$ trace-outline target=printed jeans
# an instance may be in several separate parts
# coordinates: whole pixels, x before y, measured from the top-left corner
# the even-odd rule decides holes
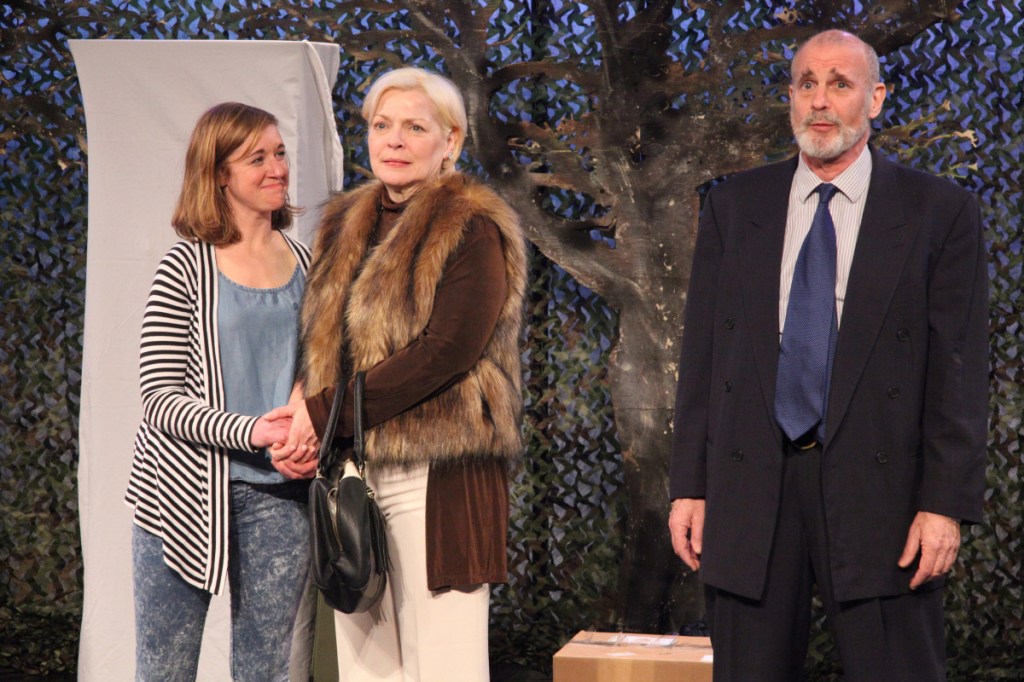
[[[232,481],[229,541],[229,574],[231,597],[231,677],[237,682],[287,681],[293,624],[306,582],[309,562],[306,481],[269,485],[254,485]],[[163,562],[162,539],[136,526],[133,530],[133,562],[136,627],[136,680],[148,682],[186,682],[195,680],[203,631],[211,594],[187,583]]]

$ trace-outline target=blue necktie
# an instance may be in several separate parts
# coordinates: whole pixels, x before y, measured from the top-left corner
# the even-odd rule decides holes
[[[818,186],[819,201],[810,230],[800,250],[793,277],[780,349],[775,400],[776,420],[790,440],[797,441],[813,430],[815,438],[820,442],[823,438],[832,362],[838,329],[835,302],[836,262],[836,243],[835,228],[827,205],[837,189],[834,185],[823,183]]]

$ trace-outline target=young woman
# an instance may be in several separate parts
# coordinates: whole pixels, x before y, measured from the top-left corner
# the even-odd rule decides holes
[[[235,680],[287,680],[293,624],[308,574],[307,487],[313,464],[302,456],[314,442],[297,444],[298,455],[288,462],[272,463],[265,448],[286,438],[291,419],[272,421],[261,415],[287,401],[294,384],[298,316],[309,260],[308,249],[280,232],[290,225],[294,211],[287,198],[289,163],[274,115],[244,104],[223,103],[202,114],[192,134],[186,155],[184,180],[172,222],[181,239],[160,261],[145,309],[141,339],[140,378],[145,419],[138,430],[126,502],[134,509],[133,548],[137,680],[194,680],[210,595],[221,594],[230,583],[232,627],[232,675]]]

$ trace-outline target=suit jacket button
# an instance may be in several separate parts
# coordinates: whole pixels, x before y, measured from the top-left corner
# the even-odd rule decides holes
[[[735,326],[735,322],[734,318],[727,318],[725,321],[725,327],[730,330],[734,328]]]
[[[889,398],[894,399],[898,398],[900,394],[900,390],[897,386],[892,386],[887,389],[887,394]]]
[[[742,450],[737,449],[737,450],[732,451],[731,455],[731,459],[736,462],[741,462],[744,456]]]
[[[725,381],[724,384],[724,391],[728,393],[729,392],[731,392],[733,387],[731,382],[729,381]]]
[[[910,334],[908,330],[904,328],[898,329],[896,334],[897,340],[901,342],[905,342],[909,340]]]
[[[876,452],[875,458],[879,464],[886,464],[888,461],[888,454],[884,451],[881,450]]]

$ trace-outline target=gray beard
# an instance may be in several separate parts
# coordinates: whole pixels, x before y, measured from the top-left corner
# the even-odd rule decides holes
[[[794,132],[800,149],[808,157],[827,161],[836,159],[855,145],[869,129],[869,121],[865,119],[862,125],[857,127],[850,127],[828,115],[824,120],[838,124],[838,135],[824,140],[808,129],[812,117],[807,117]],[[823,117],[818,117],[814,120],[822,121]]]

